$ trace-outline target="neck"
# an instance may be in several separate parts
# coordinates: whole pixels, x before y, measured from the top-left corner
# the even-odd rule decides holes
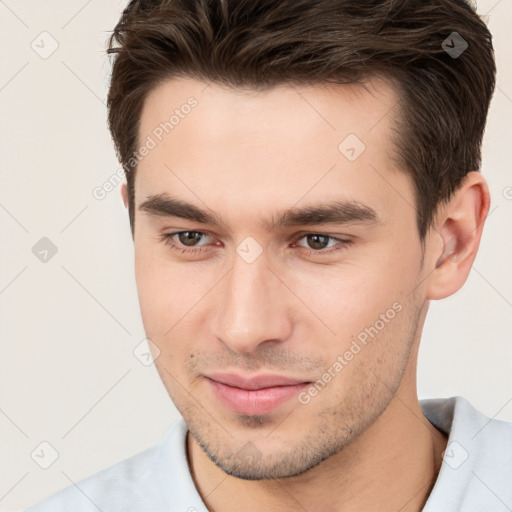
[[[441,465],[442,453],[446,446],[446,436],[430,424],[423,414],[415,393],[407,395],[401,386],[386,409],[373,424],[351,444],[341,451],[305,473],[292,478],[256,481],[241,480],[227,475],[211,461],[194,439],[188,434],[187,442],[190,465],[196,486],[210,512],[277,510],[284,512],[302,508],[310,512],[325,510],[351,512],[365,511],[372,509],[407,512],[420,511],[431,492]]]

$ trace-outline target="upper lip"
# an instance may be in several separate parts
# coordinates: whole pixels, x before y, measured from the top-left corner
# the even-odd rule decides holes
[[[204,376],[210,379],[226,385],[248,390],[255,390],[278,386],[289,386],[306,383],[303,379],[299,379],[273,374],[266,374],[247,377],[231,373],[214,373]]]

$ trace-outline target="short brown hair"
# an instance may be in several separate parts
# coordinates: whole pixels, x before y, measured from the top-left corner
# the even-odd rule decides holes
[[[431,225],[438,205],[450,198],[468,172],[480,169],[482,140],[490,101],[494,91],[496,70],[491,34],[472,6],[466,0],[132,0],[125,9],[109,40],[108,54],[115,54],[108,97],[108,121],[118,157],[126,172],[129,200],[129,213],[132,235],[134,231],[134,186],[136,167],[131,157],[137,151],[141,112],[146,95],[165,79],[188,77],[238,88],[260,90],[280,84],[312,85],[324,82],[360,84],[372,76],[384,76],[395,86],[400,98],[395,121],[397,128],[394,145],[400,167],[411,175],[415,186],[418,230],[422,240]],[[456,44],[464,52],[459,55],[448,50]]]

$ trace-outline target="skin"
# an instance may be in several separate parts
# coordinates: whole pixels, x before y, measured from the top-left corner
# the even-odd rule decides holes
[[[152,341],[155,364],[166,389],[188,425],[187,450],[195,485],[210,511],[305,510],[310,511],[421,510],[436,479],[447,437],[428,422],[420,410],[416,389],[416,364],[419,343],[429,301],[449,296],[463,286],[475,258],[490,200],[484,177],[472,170],[449,202],[442,205],[422,245],[417,231],[413,181],[392,159],[391,129],[397,96],[388,82],[374,78],[364,88],[352,85],[278,86],[264,92],[241,91],[184,78],[165,81],[146,96],[139,132],[141,141],[192,95],[199,103],[139,164],[135,182],[135,272],[145,333]],[[305,405],[295,398],[261,416],[236,414],[217,399],[205,375],[218,370],[251,376],[270,372],[316,383],[365,328],[373,326],[396,303],[402,309]],[[356,201],[375,210],[379,222],[301,225],[270,229],[262,223],[286,209],[320,204],[333,200]],[[152,215],[138,208],[147,198],[164,192],[217,215],[223,222],[221,227],[180,218]],[[337,148],[348,134],[356,134],[367,147],[355,161],[349,161]],[[162,235],[180,231],[200,231],[195,246],[174,235],[174,245],[191,251],[184,254],[164,243]],[[263,251],[251,264],[237,253],[237,247],[250,235]],[[313,243],[307,233],[329,236],[326,250]],[[127,188],[120,189],[127,206]]]

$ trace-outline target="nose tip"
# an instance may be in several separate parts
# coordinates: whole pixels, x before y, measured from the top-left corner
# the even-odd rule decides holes
[[[264,338],[248,330],[244,331],[245,332],[231,330],[227,330],[223,332],[222,336],[218,336],[218,338],[221,342],[232,350],[239,353],[251,353],[253,352],[264,343],[270,339],[266,337]]]
[[[291,329],[284,311],[270,310],[263,304],[256,305],[252,302],[249,306],[241,302],[237,302],[233,305],[224,305],[221,323],[217,331],[217,338],[234,351],[241,352],[252,352],[262,345],[279,342],[288,338]]]

